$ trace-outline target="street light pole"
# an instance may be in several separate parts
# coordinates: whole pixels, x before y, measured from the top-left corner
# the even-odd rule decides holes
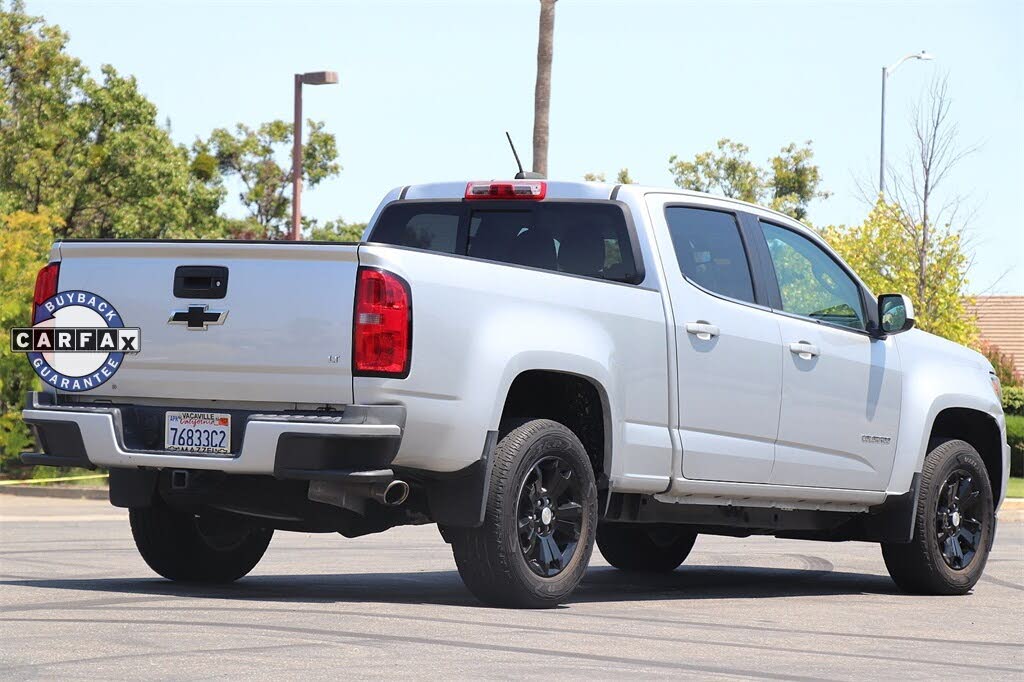
[[[883,66],[882,71],[881,102],[880,147],[879,191],[879,195],[884,195],[885,189],[885,124],[886,86],[888,74],[888,68]],[[297,107],[302,106],[298,102]]]
[[[299,240],[301,233],[301,180],[302,158],[302,74],[295,74],[294,81],[294,105],[292,165],[292,193],[291,240]]]
[[[301,200],[303,155],[302,148],[302,84],[316,85],[333,84],[338,83],[338,73],[331,71],[301,73],[294,75],[294,106],[292,168],[292,210],[290,239],[296,241],[301,238]]]
[[[921,52],[907,55],[902,58],[890,66],[882,68],[881,105],[880,140],[879,194],[884,196],[885,190],[885,124],[886,90],[887,81],[888,77],[894,73],[896,69],[906,61],[911,59],[924,60],[931,60],[935,57],[926,51],[922,50]]]

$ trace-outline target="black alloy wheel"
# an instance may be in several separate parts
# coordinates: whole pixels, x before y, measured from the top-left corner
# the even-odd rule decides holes
[[[529,472],[523,482],[519,492],[517,517],[520,548],[529,568],[540,577],[552,577],[559,574],[570,561],[578,545],[582,528],[583,492],[579,478],[574,476],[572,466],[558,455],[550,455],[538,461]]]
[[[975,485],[973,476],[965,469],[957,469],[948,476],[942,487],[936,512],[936,531],[941,554],[947,566],[955,570],[962,570],[968,567],[975,557],[982,539],[983,522],[977,514],[982,491]]]

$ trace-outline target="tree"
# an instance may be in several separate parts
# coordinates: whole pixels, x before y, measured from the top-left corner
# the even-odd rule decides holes
[[[224,200],[227,193],[216,157],[212,154],[208,143],[198,140],[194,143],[189,156],[188,220],[196,235],[208,238],[224,238],[230,236],[230,220],[219,215],[218,211]]]
[[[912,109],[913,139],[904,167],[901,171],[888,169],[892,191],[892,201],[883,204],[891,209],[891,215],[904,227],[905,237],[914,241],[916,278],[913,288],[907,290],[915,292],[918,301],[925,301],[929,286],[928,278],[931,269],[928,260],[932,252],[930,242],[933,238],[941,240],[952,233],[962,233],[967,224],[960,221],[962,214],[962,198],[955,195],[949,198],[939,207],[935,207],[936,192],[959,161],[974,151],[973,147],[962,148],[957,145],[958,127],[951,117],[951,99],[948,92],[948,79],[944,76],[933,80],[924,96]]]
[[[959,343],[971,344],[977,341],[976,323],[965,308],[970,258],[965,249],[965,226],[961,197],[953,195],[936,207],[937,192],[956,163],[974,149],[957,147],[957,127],[951,117],[951,102],[945,77],[932,82],[925,94],[912,110],[913,140],[904,165],[899,171],[889,169],[891,196],[877,199],[867,220],[857,227],[826,227],[821,232],[876,293],[906,293],[912,296],[919,327]]]
[[[0,216],[0,253],[4,254],[0,262],[0,324],[6,337],[12,327],[25,326],[30,322],[31,299],[36,273],[46,263],[53,232],[60,225],[60,219],[44,208],[39,214],[20,211]],[[36,387],[36,376],[23,354],[13,353],[6,341],[0,345],[0,471],[6,471],[11,463],[17,462],[19,453],[29,449],[32,439],[28,427],[21,421],[20,410],[26,392]]]
[[[157,108],[139,92],[134,78],[121,76],[112,66],[102,66],[102,81],[93,80],[81,62],[66,53],[67,35],[38,18],[26,15],[22,2],[13,2],[8,11],[0,11],[0,192],[3,207],[36,213],[44,208],[59,219],[54,230],[59,237],[139,237],[190,236],[193,227],[188,219],[191,201],[187,151],[173,144],[167,131],[156,124]]]
[[[798,147],[794,142],[780,149],[780,154],[770,159],[767,181],[767,188],[770,193],[771,205],[774,209],[792,216],[799,220],[805,219],[807,204],[815,198],[826,198],[831,195],[827,192],[817,190],[821,180],[819,167],[811,163],[813,156],[811,141],[807,140],[804,147]]]
[[[809,140],[800,148],[794,142],[782,148],[779,154],[769,159],[767,168],[760,168],[748,158],[749,148],[745,145],[723,137],[717,143],[717,151],[708,151],[697,154],[692,161],[683,160],[674,154],[669,158],[670,170],[678,187],[695,191],[718,194],[752,203],[761,203],[799,219],[806,219],[808,203],[816,198],[827,198],[829,194],[818,189],[821,182],[820,171],[812,162],[813,154]]]
[[[629,173],[628,168],[622,168],[618,173],[616,179],[617,183],[622,184],[635,184],[637,181],[633,180]]]
[[[303,228],[309,235],[308,239],[315,241],[328,241],[351,242],[359,241],[367,226],[367,223],[347,223],[341,218],[331,221],[327,221],[321,226],[316,219],[309,219],[303,218]]]
[[[547,176],[548,164],[549,121],[551,92],[551,72],[553,53],[553,38],[556,0],[540,0],[539,35],[537,53],[537,70],[535,88],[533,146],[533,171],[542,175]]]
[[[637,182],[630,176],[628,168],[621,168],[616,176],[616,184],[634,184]],[[603,172],[597,173],[589,172],[583,175],[583,180],[590,182],[606,182],[606,177]]]
[[[237,124],[233,133],[223,128],[214,130],[207,142],[200,141],[194,147],[196,158],[208,154],[214,158],[219,172],[225,176],[239,180],[244,190],[239,193],[239,199],[248,210],[252,220],[242,224],[259,233],[258,238],[281,238],[286,234],[291,198],[291,170],[289,153],[293,134],[291,124],[279,120],[260,125],[254,130],[243,124]],[[306,141],[303,146],[303,183],[309,187],[314,187],[324,180],[338,175],[341,169],[337,161],[337,149],[334,135],[323,131],[324,123],[309,120]],[[210,165],[204,158],[203,165]]]
[[[828,226],[819,230],[822,236],[858,274],[875,294],[914,292],[920,280],[915,266],[918,261],[917,245],[921,242],[922,224],[908,226],[899,219],[900,209],[880,200],[863,223],[853,226]],[[942,231],[927,242],[925,288],[914,300],[917,327],[963,344],[971,343],[975,337],[975,323],[966,313],[964,302],[968,280],[966,275],[969,262],[960,233],[956,231]]]
[[[741,143],[737,143],[727,138],[722,138],[717,143],[718,153],[708,151],[697,154],[692,161],[683,161],[673,154],[669,159],[670,171],[674,176],[675,184],[682,188],[700,192],[715,193],[749,202],[756,202],[763,192],[764,184],[761,171],[747,157],[749,148]]]

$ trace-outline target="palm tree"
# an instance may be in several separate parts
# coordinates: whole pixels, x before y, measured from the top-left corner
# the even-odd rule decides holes
[[[537,54],[537,70],[535,90],[535,102],[533,144],[533,171],[546,176],[548,163],[549,118],[551,89],[551,71],[553,51],[553,37],[556,0],[540,0],[539,36]]]

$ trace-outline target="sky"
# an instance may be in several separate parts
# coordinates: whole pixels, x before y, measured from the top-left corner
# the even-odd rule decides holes
[[[973,257],[970,292],[1024,294],[1024,55],[1024,1],[728,1],[678,2],[558,0],[556,12],[549,177],[580,180],[586,172],[603,172],[611,179],[622,166],[643,184],[672,187],[668,156],[692,157],[725,137],[748,144],[752,160],[763,163],[787,143],[811,140],[829,198],[812,203],[808,217],[816,224],[858,224],[869,210],[861,189],[877,185],[881,68],[906,54],[928,49],[935,61],[907,61],[888,81],[886,150],[891,163],[905,162],[910,141],[910,110],[936,75],[947,75],[960,144],[977,147],[938,189],[939,200],[961,195],[974,214],[967,232]],[[503,132],[510,131],[527,166],[530,158],[537,31],[538,0],[454,2],[127,2],[27,0],[27,9],[70,33],[70,51],[96,72],[106,62],[139,78],[140,88],[171,123],[174,140],[188,144],[217,127],[292,118],[293,73],[326,69],[339,71],[340,85],[305,88],[305,116],[324,121],[338,139],[342,175],[302,194],[304,215],[364,222],[389,188],[418,182],[509,177],[516,171]]]

